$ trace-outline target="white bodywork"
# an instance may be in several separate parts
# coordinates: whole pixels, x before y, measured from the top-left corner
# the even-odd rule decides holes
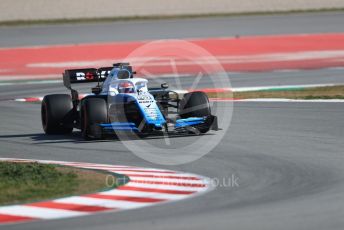
[[[104,82],[102,87],[102,91],[101,94],[105,95],[109,95],[114,96],[118,94],[119,93],[118,88],[121,82],[122,83],[127,83],[125,82],[132,84],[134,87],[135,91],[136,92],[132,93],[137,95],[139,93],[148,92],[148,88],[147,86],[148,80],[141,78],[140,78],[118,79],[113,77],[108,77]]]

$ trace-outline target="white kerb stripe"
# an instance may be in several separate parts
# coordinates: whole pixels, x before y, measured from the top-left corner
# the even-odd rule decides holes
[[[98,194],[109,195],[118,195],[130,197],[150,198],[162,199],[171,200],[175,200],[184,198],[190,195],[176,194],[168,194],[153,192],[132,191],[128,190],[121,190],[115,189],[109,191],[101,192]]]
[[[13,205],[15,206],[1,207],[0,210],[0,214],[4,214],[11,215],[27,217],[43,219],[51,219],[60,218],[71,217],[80,216],[88,214],[87,212],[81,212],[75,211],[65,210],[46,208],[37,207],[21,205]]]
[[[131,167],[106,167],[92,166],[76,165],[72,165],[72,166],[80,168],[91,169],[105,170],[106,171],[113,172],[121,174],[129,174],[133,173],[140,174],[146,174],[151,175],[149,174],[164,175],[179,175],[175,173],[177,172],[168,171],[153,169],[147,169]]]
[[[177,173],[172,174],[166,173],[149,173],[133,172],[127,173],[129,172],[125,172],[124,174],[130,177],[134,176],[138,176],[139,177],[141,175],[148,176],[143,178],[147,178],[151,177],[156,178],[165,178],[170,176],[177,177],[188,177],[199,178],[201,180],[199,177],[191,174],[181,173],[175,174]],[[110,171],[112,172],[120,174],[123,174],[120,172],[122,171]]]
[[[176,174],[176,172],[175,171],[159,169],[147,168],[140,168],[134,167],[126,169],[127,168],[119,168],[113,167],[112,170],[121,170],[125,172],[135,172],[137,171],[142,172],[140,171],[145,172],[146,172],[150,173],[148,172],[161,173],[167,173]]]
[[[86,167],[103,168],[132,168],[134,167],[128,166],[112,165],[107,165],[93,164],[77,163],[66,163],[68,164],[63,164],[66,165],[71,166]]]
[[[201,180],[196,180],[178,179],[165,178],[151,177],[142,177],[130,176],[131,181],[132,180],[146,182],[157,182],[166,183],[167,185],[171,183],[177,183],[182,185],[199,184],[203,184],[205,183]]]
[[[208,188],[206,187],[194,187],[170,185],[153,184],[141,183],[133,182],[129,182],[129,183],[125,185],[130,186],[142,188],[147,188],[160,189],[169,190],[186,191],[201,192],[199,191],[205,190]]]
[[[185,174],[169,173],[152,172],[143,172],[129,171],[125,171],[122,169],[118,169],[120,170],[108,170],[109,172],[113,172],[115,173],[129,175],[127,176],[134,175],[144,175],[161,176],[159,177],[168,176],[178,176],[187,175]]]
[[[54,200],[54,202],[65,203],[83,205],[99,206],[109,208],[128,209],[133,208],[137,208],[147,206],[152,204],[148,202],[146,203],[127,201],[121,201],[106,199],[87,197],[81,197],[75,196],[73,197],[62,198],[60,199]]]

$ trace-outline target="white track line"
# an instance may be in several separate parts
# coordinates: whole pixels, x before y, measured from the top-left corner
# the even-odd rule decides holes
[[[327,87],[334,86],[338,85],[333,83],[329,83],[327,84],[311,84],[293,85],[281,85],[263,86],[245,87],[227,88],[229,91],[236,92],[245,92],[256,91],[269,90],[288,89],[308,88],[323,87]]]

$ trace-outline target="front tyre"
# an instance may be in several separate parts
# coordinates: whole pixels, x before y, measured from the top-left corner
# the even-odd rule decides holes
[[[48,95],[43,98],[41,106],[41,117],[43,129],[46,134],[67,134],[72,132],[74,119],[73,112],[73,108],[72,101],[70,95],[64,94],[54,94],[52,95]]]
[[[208,96],[203,92],[198,91],[194,92],[188,93],[185,94],[180,102],[179,109],[179,114],[181,118],[198,117],[210,117],[211,115],[211,110],[209,101]],[[209,131],[210,129],[210,124],[209,126],[199,127],[198,129],[200,133],[205,133]]]
[[[107,104],[105,100],[101,98],[85,98],[82,104],[81,113],[81,130],[82,136],[85,140],[94,139],[100,139],[103,137],[102,132],[102,130],[100,126],[98,126],[99,124],[108,122],[108,118],[107,114],[108,114]]]

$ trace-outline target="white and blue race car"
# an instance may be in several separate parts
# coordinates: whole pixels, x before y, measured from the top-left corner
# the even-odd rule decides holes
[[[71,91],[71,95],[67,94],[56,94],[46,95],[42,101],[41,112],[41,116],[43,128],[46,134],[62,134],[71,133],[74,129],[80,129],[83,137],[86,139],[99,139],[104,137],[109,134],[115,134],[119,132],[131,132],[139,134],[148,134],[156,132],[165,132],[194,133],[196,134],[205,133],[211,130],[218,130],[217,123],[217,117],[211,114],[211,110],[208,98],[206,94],[202,92],[192,92],[184,94],[181,99],[176,91],[169,90],[166,83],[162,84],[160,88],[148,88],[146,79],[133,77],[135,73],[129,63],[116,63],[111,67],[107,67],[96,69],[78,69],[66,70],[63,76],[64,85]],[[72,83],[86,83],[89,82],[97,82],[97,86],[91,89],[93,93],[79,100],[79,93],[71,87]]]

